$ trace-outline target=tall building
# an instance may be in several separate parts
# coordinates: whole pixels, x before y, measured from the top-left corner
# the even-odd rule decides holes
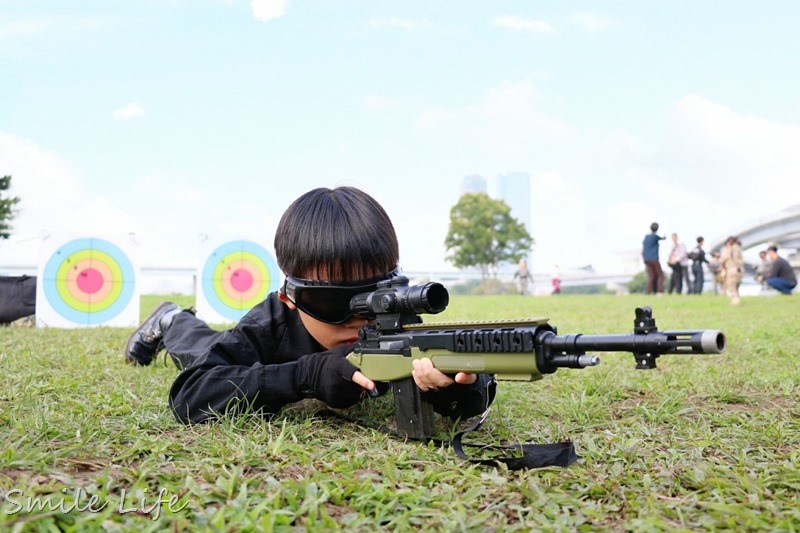
[[[466,193],[487,193],[487,182],[481,175],[467,175],[462,180],[460,191],[462,195]]]
[[[511,215],[522,222],[530,233],[531,231],[531,189],[530,174],[523,172],[510,172],[506,174],[498,176],[497,183],[497,196],[508,204],[511,209]]]
[[[497,177],[497,196],[508,204],[511,209],[511,216],[523,223],[529,234],[533,235],[531,224],[531,182],[530,175],[525,172],[509,172]],[[530,252],[527,257],[529,269],[533,270]]]

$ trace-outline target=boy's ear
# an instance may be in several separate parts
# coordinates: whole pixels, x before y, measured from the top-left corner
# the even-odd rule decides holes
[[[296,309],[296,307],[294,303],[289,300],[287,296],[285,294],[281,288],[278,292],[278,296],[280,301],[287,305],[292,310]]]

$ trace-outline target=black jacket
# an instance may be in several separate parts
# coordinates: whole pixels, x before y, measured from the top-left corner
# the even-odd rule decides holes
[[[200,350],[194,363],[178,375],[169,392],[169,404],[177,419],[183,423],[202,422],[215,418],[217,414],[247,410],[267,414],[277,413],[283,406],[299,401],[304,398],[297,389],[296,376],[297,360],[303,355],[326,351],[306,330],[297,311],[291,310],[279,300],[277,293],[271,293],[265,300],[248,312],[233,329],[215,334],[211,343]],[[453,419],[470,417],[483,412],[493,400],[496,386],[493,377],[483,373],[473,385],[454,385],[440,390],[423,393],[423,398],[432,404],[436,412]],[[167,343],[167,349],[175,354],[176,345],[192,350],[191,331],[180,332],[181,315],[177,316],[167,335],[176,340]],[[378,383],[381,394],[389,388]],[[187,315],[186,320],[198,320]]]

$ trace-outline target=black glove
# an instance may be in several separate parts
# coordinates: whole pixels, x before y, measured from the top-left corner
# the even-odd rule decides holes
[[[358,402],[362,395],[363,389],[351,380],[353,375],[358,369],[345,358],[352,350],[352,345],[343,345],[328,351],[302,356],[297,362],[296,379],[297,389],[302,396],[315,398],[321,400],[331,407],[338,408],[350,407]]]

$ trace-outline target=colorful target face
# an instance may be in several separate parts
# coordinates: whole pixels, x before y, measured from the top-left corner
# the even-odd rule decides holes
[[[37,293],[37,324],[66,327],[101,325],[134,325],[138,319],[138,293],[136,289],[136,274],[133,264],[126,253],[117,245],[108,240],[97,238],[77,238],[56,244],[40,265]],[[50,236],[47,238],[57,241],[57,237]]]
[[[280,272],[274,259],[268,251],[254,242],[243,240],[237,240],[225,243],[215,249],[209,256],[202,269],[201,289],[198,295],[198,313],[209,321],[238,321],[253,307],[265,299],[269,293],[278,289],[280,281]],[[203,307],[207,302],[208,308]]]

